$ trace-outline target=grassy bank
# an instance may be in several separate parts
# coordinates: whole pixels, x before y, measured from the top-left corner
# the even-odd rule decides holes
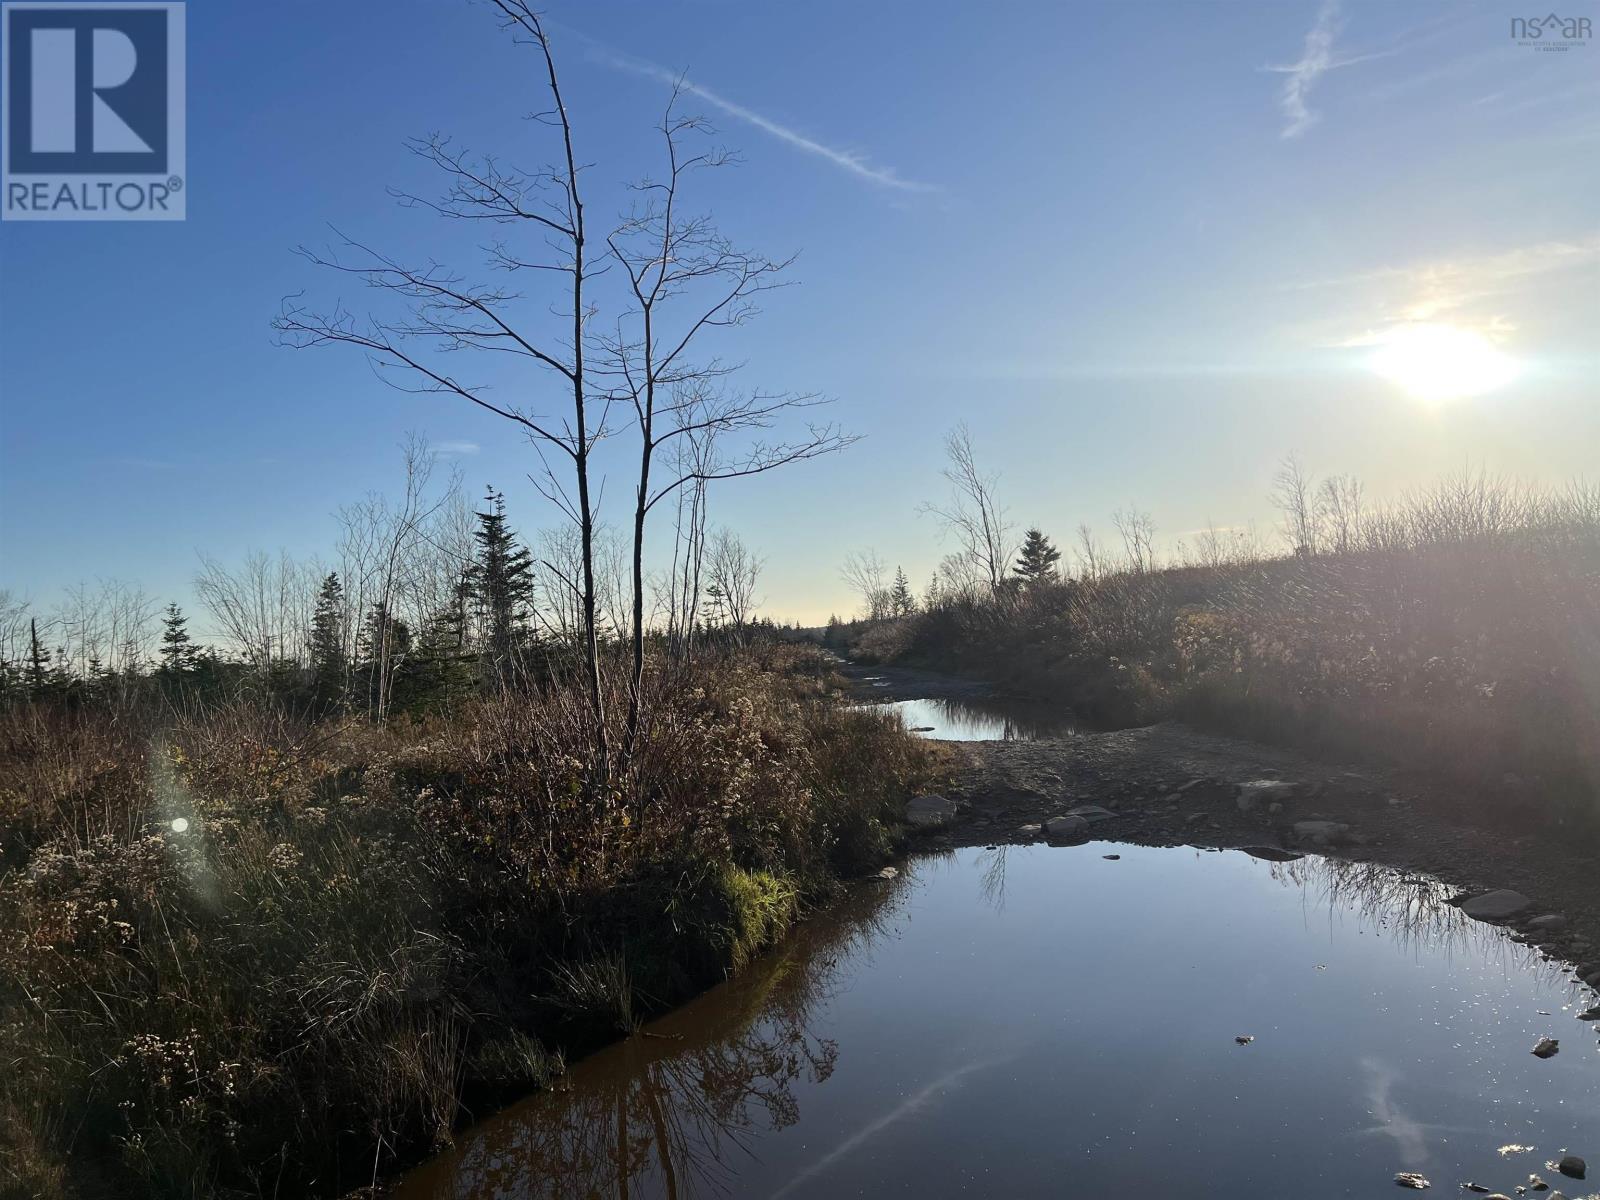
[[[382,725],[353,717],[314,723],[249,700],[185,710],[18,705],[0,713],[0,1194],[19,1197],[332,1195],[353,1188],[440,1141],[474,1112],[552,1077],[566,1056],[630,1029],[644,1015],[705,986],[773,940],[806,905],[880,860],[891,843],[899,803],[935,771],[928,751],[891,720],[830,703],[824,662],[806,650],[771,648],[650,676],[649,720],[628,771],[599,788],[581,774],[589,749],[584,696],[563,686],[470,699],[437,716]]]
[[[1240,558],[1143,570],[1116,570],[945,597],[913,615],[859,629],[853,649],[870,660],[916,664],[973,674],[1063,702],[1099,720],[1128,725],[1176,717],[1213,729],[1424,770],[1460,783],[1463,801],[1525,819],[1600,821],[1600,498],[1591,489],[1539,495],[1462,479],[1365,517],[1336,548],[1275,558]]]

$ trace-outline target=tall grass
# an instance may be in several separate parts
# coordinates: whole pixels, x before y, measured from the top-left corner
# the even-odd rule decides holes
[[[1521,818],[1600,818],[1600,488],[1537,491],[1465,474],[1352,521],[1320,550],[1281,557],[1219,556],[1157,570],[1125,570],[979,596],[954,597],[907,621],[874,628],[859,643],[866,653],[994,675],[1117,724],[1179,716],[1216,728],[1367,756],[1444,775],[1459,782],[1478,812],[1509,811]]]
[[[249,701],[180,714],[20,706],[0,715],[0,1196],[216,1196],[338,1194],[447,1137],[472,1109],[558,1072],[564,1053],[598,1043],[741,962],[776,937],[803,905],[878,856],[891,837],[897,802],[934,769],[926,751],[891,720],[827,703],[819,658],[777,648],[651,677],[650,719],[631,769],[597,790],[585,774],[591,737],[583,696],[559,686],[531,695],[507,691],[414,724],[313,723]]]

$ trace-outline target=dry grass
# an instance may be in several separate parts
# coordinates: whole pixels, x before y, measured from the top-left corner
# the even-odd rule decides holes
[[[248,702],[185,715],[19,707],[0,714],[0,1064],[0,1195],[204,1197],[339,1193],[450,1134],[473,1101],[538,1084],[560,1069],[563,1049],[593,1045],[720,974],[778,936],[806,899],[879,854],[890,839],[895,804],[933,768],[925,752],[893,722],[826,703],[821,661],[800,651],[775,651],[652,676],[652,718],[631,770],[593,779],[581,696],[558,686],[536,696],[505,693],[414,725],[310,724]]]
[[[991,598],[954,600],[865,642],[890,656],[1006,676],[1009,681],[1115,723],[1137,723],[1176,715],[1212,727],[1425,769],[1462,782],[1464,795],[1553,820],[1600,818],[1600,493],[1579,488],[1542,494],[1467,475],[1365,517],[1342,538],[1344,548],[1286,558],[1221,561],[1062,582]]]

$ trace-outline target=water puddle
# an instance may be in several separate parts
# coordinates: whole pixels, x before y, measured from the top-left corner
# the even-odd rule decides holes
[[[944,740],[1009,740],[1028,741],[1071,735],[1083,728],[1068,715],[1052,714],[1045,706],[1026,702],[1011,702],[990,698],[909,699],[872,705],[876,710],[898,712],[907,727],[925,737]]]
[[[1592,998],[1523,946],[1443,905],[1443,888],[1384,868],[1312,858],[1272,863],[1241,853],[1097,844],[963,851],[913,861],[894,882],[864,887],[742,975],[575,1067],[558,1091],[536,1096],[462,1135],[458,1149],[410,1174],[397,1193],[404,1198],[942,1195],[1391,1196],[1397,1171],[1421,1172],[1443,1196],[1468,1179],[1510,1195],[1534,1170],[1572,1197],[1592,1189],[1540,1169],[1567,1150],[1600,1163],[1600,1059],[1593,1030],[1574,1017]],[[1543,1061],[1529,1052],[1540,1036],[1560,1038],[1561,1053]]]

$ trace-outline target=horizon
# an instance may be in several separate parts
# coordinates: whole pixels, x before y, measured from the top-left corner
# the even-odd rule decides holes
[[[1112,542],[1111,513],[1134,506],[1150,512],[1161,548],[1215,524],[1273,535],[1272,478],[1283,455],[1297,452],[1313,472],[1355,474],[1379,502],[1465,467],[1553,485],[1584,476],[1600,443],[1600,285],[1600,155],[1592,45],[1546,54],[1516,43],[1503,8],[1437,3],[1408,7],[1322,3],[1014,9],[984,23],[906,5],[756,12],[714,2],[670,14],[609,4],[556,12],[556,48],[589,171],[590,208],[604,224],[627,203],[623,183],[657,164],[650,131],[679,72],[688,82],[684,111],[705,113],[744,163],[706,183],[695,198],[743,245],[800,262],[758,320],[725,342],[747,386],[822,393],[856,446],[764,477],[713,485],[709,513],[766,559],[761,614],[813,626],[857,606],[839,571],[846,553],[873,549],[920,588],[947,549],[916,504],[941,497],[942,437],[964,421],[1018,528],[1041,526],[1065,551],[1081,521]],[[185,222],[0,223],[0,586],[47,609],[80,580],[122,579],[204,621],[192,584],[201,552],[233,565],[248,553],[331,554],[336,507],[401,484],[398,442],[417,431],[464,473],[469,499],[494,484],[525,541],[560,521],[525,477],[538,460],[504,422],[450,398],[387,389],[357,355],[280,349],[268,329],[285,295],[334,300],[341,290],[291,251],[348,236],[415,260],[431,255],[480,278],[477,239],[395,204],[384,188],[430,189],[402,140],[436,131],[513,159],[531,137],[515,89],[526,59],[479,6],[410,1],[377,26],[359,5],[262,27],[240,11],[189,11],[189,210]],[[624,434],[604,451],[606,521],[621,524],[631,453]]]

